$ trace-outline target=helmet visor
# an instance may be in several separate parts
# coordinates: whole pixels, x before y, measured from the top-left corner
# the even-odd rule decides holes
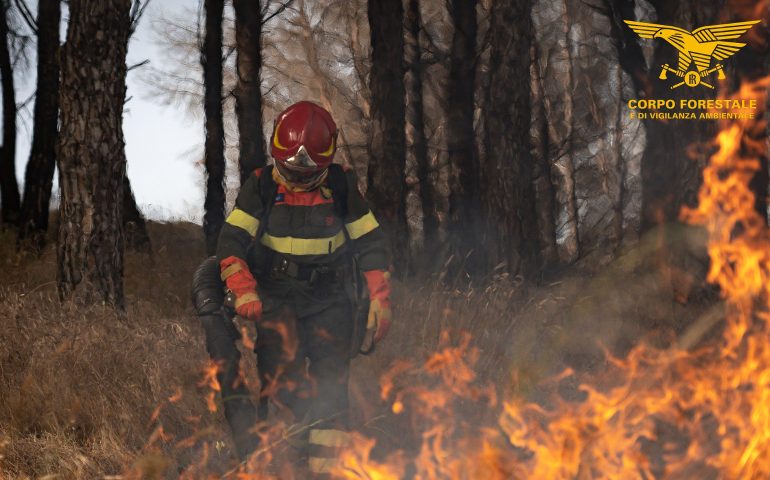
[[[281,177],[293,186],[302,189],[312,189],[319,185],[325,178],[328,170],[326,168],[320,169],[300,169],[293,167],[286,163],[277,161],[275,165]]]

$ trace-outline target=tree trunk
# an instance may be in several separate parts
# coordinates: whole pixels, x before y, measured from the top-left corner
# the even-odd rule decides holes
[[[133,193],[128,175],[125,174],[123,184],[123,205],[122,209],[125,240],[125,244],[127,248],[141,253],[151,253],[151,243],[147,228],[146,222],[136,203],[135,197]]]
[[[502,0],[494,3],[490,15],[489,40],[491,45],[489,67],[489,87],[486,92],[484,119],[486,135],[486,161],[483,166],[481,191],[485,224],[483,242],[487,258],[487,266],[491,270],[501,263],[509,273],[534,273],[538,263],[538,233],[534,190],[532,181],[534,169],[529,147],[531,114],[530,109],[530,51],[531,39],[530,0]]]
[[[260,84],[261,54],[261,31],[262,27],[261,2],[248,0],[234,0],[237,55],[237,65],[238,83],[235,90],[236,110],[239,132],[239,167],[241,183],[257,168],[265,166],[267,160],[263,129],[262,106],[262,97]]]
[[[130,25],[129,12],[132,0],[104,0],[97,2],[69,0],[69,27],[61,58],[62,78],[60,97],[61,111],[61,132],[58,145],[59,181],[61,188],[60,223],[58,249],[58,287],[62,298],[73,297],[79,284],[85,283],[80,296],[93,302],[94,297],[121,309],[123,305],[123,258],[124,242],[122,224],[123,186],[126,167],[122,126],[122,119],[126,88],[126,56]]]
[[[766,28],[757,28],[762,25],[756,25],[745,38],[750,38],[739,54],[730,58],[725,66],[725,72],[731,88],[729,93],[733,95],[747,84],[760,81],[770,73],[770,31]],[[753,142],[743,142],[741,149],[741,154],[756,157],[759,162],[759,168],[748,185],[755,197],[755,209],[763,218],[768,219],[768,189],[770,185],[770,178],[768,170],[768,156],[769,152],[766,147],[763,152],[751,147],[754,142],[758,145],[765,145],[770,135],[770,125],[766,125],[766,132],[758,128],[746,133]],[[760,11],[749,10],[748,5],[742,7],[735,2],[730,2],[726,9],[728,18],[720,17],[728,22],[736,22],[751,19],[768,18],[770,14],[770,3],[766,2]],[[770,120],[767,110],[768,101],[758,111],[764,111],[764,121]],[[770,102],[770,96],[765,99]]]
[[[370,76],[371,106],[371,123],[369,143],[368,187],[367,194],[378,218],[389,235],[391,249],[396,269],[403,272],[406,265],[407,239],[405,163],[405,98],[404,75],[403,7],[400,0],[368,0],[368,16],[371,34],[372,64]]]
[[[559,264],[568,264],[578,260],[580,252],[579,232],[575,169],[573,158],[574,151],[576,106],[574,91],[575,73],[573,69],[571,26],[574,20],[569,0],[537,0],[533,7],[533,25],[539,53],[536,64],[538,75],[542,79],[543,115],[547,143],[541,151],[545,153],[553,192],[553,208],[555,252]]]
[[[0,151],[0,196],[1,206],[0,221],[7,225],[17,225],[19,220],[20,206],[20,197],[15,168],[16,134],[16,117],[17,109],[16,105],[12,63],[10,57],[10,36],[8,24],[8,17],[10,5],[9,0],[3,0],[0,6],[2,10],[0,14],[0,74],[2,85],[3,109],[3,128],[2,147]]]
[[[59,89],[59,32],[61,12],[61,0],[41,0],[38,7],[37,34],[38,49],[37,84],[34,112],[33,138],[29,161],[26,168],[19,237],[21,243],[38,251],[44,246],[46,233],[48,228],[49,208],[53,178],[56,162],[56,145],[58,137]]]
[[[448,231],[452,246],[453,254],[457,256],[457,260],[466,262],[466,267],[471,273],[484,270],[478,257],[480,249],[478,232],[480,228],[479,173],[478,159],[474,156],[474,98],[475,76],[476,40],[477,26],[475,0],[454,0],[451,4],[451,13],[454,29],[450,57],[450,72],[448,89],[447,144],[450,168],[449,221]]]
[[[223,78],[222,65],[222,43],[223,39],[222,24],[224,0],[205,0],[205,37],[201,54],[201,64],[203,68],[205,124],[205,165],[207,177],[203,227],[208,255],[213,255],[216,249],[217,240],[225,218],[225,197],[224,178],[225,170],[223,108],[222,101]]]
[[[544,267],[552,267],[558,263],[558,254],[556,250],[556,242],[554,226],[554,191],[551,177],[548,150],[549,141],[548,134],[548,124],[544,102],[543,81],[537,66],[537,53],[534,45],[531,49],[530,82],[531,86],[530,99],[531,111],[530,134],[530,149],[533,165],[533,183],[538,222],[539,255]]]
[[[647,131],[647,146],[642,163],[643,201],[643,228],[648,228],[661,223],[676,220],[682,205],[694,206],[697,202],[697,194],[700,187],[702,170],[709,158],[706,144],[715,134],[715,122],[678,122],[675,129],[666,121],[648,120],[645,124]],[[685,3],[658,0],[652,2],[658,14],[658,23],[673,25],[691,31],[695,28],[716,23],[718,14],[723,2],[719,0]],[[678,103],[680,98],[697,99],[715,98],[715,92],[705,88],[671,90],[671,80],[665,81],[652,78],[652,98],[672,98]],[[662,64],[676,64],[677,51],[666,42],[656,40],[651,75],[658,75]]]
[[[437,212],[434,173],[429,161],[424,125],[424,110],[422,96],[422,71],[421,50],[419,41],[422,25],[419,0],[409,0],[405,16],[405,54],[406,72],[405,79],[406,101],[406,144],[407,164],[416,166],[417,177],[419,184],[419,195],[422,213],[423,235],[424,235],[422,256],[427,257],[426,252],[435,251],[438,240],[438,228],[439,224]]]

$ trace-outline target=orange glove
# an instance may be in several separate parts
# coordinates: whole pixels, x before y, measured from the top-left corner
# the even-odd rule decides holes
[[[256,321],[259,320],[262,314],[262,303],[257,293],[256,289],[257,283],[244,260],[231,255],[220,262],[221,276],[227,287],[235,296],[235,309],[237,314],[242,317]]]
[[[374,331],[373,338],[375,343],[383,339],[387,334],[391,324],[391,319],[392,315],[390,301],[390,273],[382,270],[371,270],[373,271],[362,272],[366,279],[369,292],[370,304],[367,326],[367,332]]]

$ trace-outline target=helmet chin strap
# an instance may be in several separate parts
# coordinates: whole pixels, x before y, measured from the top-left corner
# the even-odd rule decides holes
[[[328,168],[313,177],[306,182],[298,182],[287,178],[283,171],[285,167],[282,167],[279,162],[276,161],[273,171],[273,177],[276,182],[282,185],[291,191],[309,191],[314,189],[321,185],[328,175]]]

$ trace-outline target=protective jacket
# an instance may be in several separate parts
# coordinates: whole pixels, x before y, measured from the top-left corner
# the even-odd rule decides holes
[[[359,268],[363,271],[386,270],[388,265],[385,238],[383,232],[359,190],[356,176],[352,169],[344,168],[344,177],[347,184],[344,213],[336,204],[329,178],[318,188],[308,191],[295,191],[278,181],[272,206],[267,205],[260,178],[263,172],[275,176],[277,172],[269,167],[265,169],[258,169],[242,186],[233,210],[227,218],[220,235],[216,257],[223,259],[233,256],[245,260],[251,269],[260,287],[269,290],[273,287],[281,288],[269,274],[276,261],[276,256],[300,267],[341,265],[350,248],[355,252]],[[267,225],[259,227],[267,208],[269,211]],[[333,164],[330,168],[343,168]]]

